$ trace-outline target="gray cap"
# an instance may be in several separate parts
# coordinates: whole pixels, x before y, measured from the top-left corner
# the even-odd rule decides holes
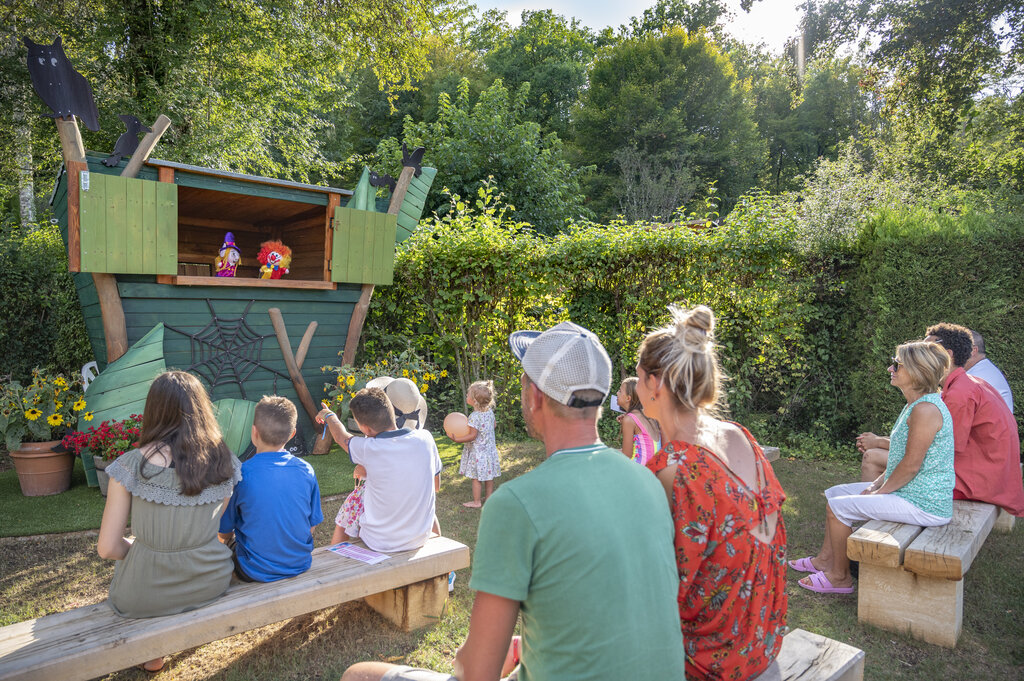
[[[543,332],[533,331],[517,331],[509,336],[510,349],[521,362],[525,373],[543,393],[563,405],[580,408],[600,405],[611,390],[611,361],[597,336],[588,330],[571,322],[563,322]],[[574,392],[582,390],[596,390],[602,394],[602,399],[594,401],[582,400],[573,396]]]

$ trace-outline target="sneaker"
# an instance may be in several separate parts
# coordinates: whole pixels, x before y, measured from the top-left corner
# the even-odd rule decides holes
[[[448,580],[448,592],[454,592],[454,585],[456,577],[456,573],[453,571],[449,573]]]

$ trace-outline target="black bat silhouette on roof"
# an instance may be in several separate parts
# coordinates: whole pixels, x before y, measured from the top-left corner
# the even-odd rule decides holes
[[[102,163],[109,167],[117,166],[123,156],[131,156],[135,151],[139,143],[138,136],[140,132],[152,132],[151,128],[144,125],[135,116],[127,115],[118,115],[118,118],[126,125],[126,132],[122,133],[116,142],[114,150]]]
[[[27,64],[33,86],[37,94],[52,111],[54,118],[65,118],[77,115],[91,131],[99,131],[98,112],[89,83],[81,74],[76,71],[64,52],[61,37],[57,36],[52,45],[38,45],[27,38],[23,38],[28,50]]]
[[[396,185],[396,179],[387,174],[379,175],[375,172],[371,170],[370,172],[369,181],[372,187],[381,187],[388,186],[391,192],[394,192]]]
[[[408,152],[406,144],[403,141],[402,148],[403,157],[402,162],[404,167],[411,167],[415,168],[414,176],[419,177],[422,171],[421,168],[422,159],[425,151],[425,147],[418,147],[413,150],[411,154]]]

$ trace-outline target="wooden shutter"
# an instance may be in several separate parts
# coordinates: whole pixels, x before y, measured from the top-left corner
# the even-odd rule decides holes
[[[334,212],[331,280],[337,282],[384,285],[393,283],[393,279],[396,226],[396,217],[389,214],[338,206]]]
[[[81,271],[130,274],[177,274],[178,232],[177,207],[177,185],[90,172],[88,189],[80,192],[80,233]]]
[[[397,241],[404,241],[413,233],[423,212],[427,196],[436,174],[436,169],[429,167],[422,167],[420,177],[413,177],[410,183],[405,197],[400,207],[397,223]]]

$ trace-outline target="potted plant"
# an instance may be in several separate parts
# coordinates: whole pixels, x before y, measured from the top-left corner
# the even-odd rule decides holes
[[[72,432],[65,436],[62,444],[77,455],[85,451],[92,455],[101,494],[106,497],[109,477],[105,470],[107,466],[129,450],[136,447],[140,436],[142,419],[141,415],[133,414],[128,419],[104,421],[97,427],[90,427],[86,432]]]
[[[66,379],[63,375],[35,369],[28,385],[12,380],[0,383],[0,430],[19,477],[22,493],[26,496],[39,496],[59,493],[69,488],[74,459],[72,453],[59,446],[66,430],[75,426],[80,417],[87,422],[93,417],[87,410],[79,381]]]

